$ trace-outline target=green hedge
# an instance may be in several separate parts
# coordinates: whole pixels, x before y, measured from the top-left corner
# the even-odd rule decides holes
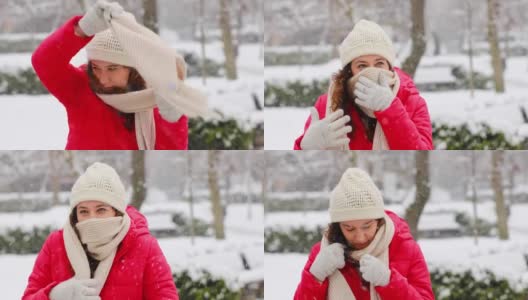
[[[49,226],[42,228],[35,227],[30,231],[25,231],[19,228],[13,229],[8,229],[5,234],[0,235],[0,254],[31,254],[38,253],[45,241],[51,232],[52,230]]]
[[[189,119],[189,149],[198,150],[214,149],[225,150],[242,150],[251,148],[254,134],[252,130],[246,130],[240,127],[236,119],[210,120],[205,120],[201,118]]]
[[[319,225],[316,229],[306,229],[303,225],[298,227],[290,228],[285,231],[278,230],[271,228],[265,228],[265,241],[264,248],[265,252],[274,253],[309,253],[312,246],[318,242],[320,242],[322,238],[322,234],[325,228]]]
[[[20,69],[12,73],[0,72],[0,95],[5,94],[9,95],[20,94],[39,95],[48,93],[47,89],[43,86],[39,79],[34,72],[33,68],[29,67],[30,68]]]
[[[525,148],[526,144],[526,140],[522,142],[518,143],[511,141],[506,138],[505,134],[497,130],[493,129],[488,125],[482,122],[471,127],[475,128],[470,130],[470,126],[466,123],[456,126],[445,124],[438,124],[433,121],[433,138],[435,145],[435,149],[456,150],[491,150],[495,149],[518,150]]]
[[[175,233],[179,236],[191,236],[191,220],[185,214],[181,213],[172,213],[172,220],[176,227],[177,232]],[[199,219],[194,218],[194,236],[211,236],[210,230],[209,230],[211,226],[207,223]]]
[[[315,79],[308,83],[300,80],[290,81],[283,84],[276,84],[268,82],[265,82],[265,106],[272,107],[282,107],[286,106],[301,107],[308,107],[312,106],[320,95],[326,93],[328,88],[329,80],[315,80]]]
[[[180,299],[209,300],[236,300],[240,299],[240,293],[229,289],[223,279],[214,278],[206,271],[202,271],[199,278],[195,280],[190,276],[188,271],[184,271],[180,273],[173,274],[173,278],[177,288]]]
[[[489,270],[485,271],[484,278],[476,279],[470,270],[462,273],[456,273],[451,271],[441,270],[432,270],[431,277],[435,299],[440,300],[461,300],[459,299],[469,300],[526,300],[528,296],[528,290],[517,291],[512,288],[507,280],[503,279],[499,279]]]
[[[314,65],[326,63],[333,59],[331,51],[323,51],[303,50],[301,51],[296,51],[284,53],[282,52],[265,51],[264,60],[265,66],[284,65]]]

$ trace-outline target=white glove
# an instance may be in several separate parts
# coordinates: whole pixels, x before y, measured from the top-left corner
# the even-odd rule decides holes
[[[363,279],[369,282],[375,286],[385,286],[389,283],[391,274],[390,270],[382,261],[375,257],[368,254],[366,254],[361,257],[360,262],[360,271],[362,274]]]
[[[50,300],[101,300],[97,290],[100,283],[95,279],[80,280],[72,278],[59,284],[52,289],[49,295]]]
[[[357,83],[355,84],[355,88],[354,93],[357,97],[355,100],[357,104],[366,108],[370,109],[374,111],[380,111],[384,110],[390,106],[395,97],[393,95],[392,89],[390,88],[389,81],[386,76],[382,73],[380,73],[379,78],[379,84],[364,76],[360,76]]]
[[[316,258],[311,266],[309,272],[321,282],[327,277],[334,273],[338,269],[345,267],[344,246],[339,243],[334,243],[321,249]]]
[[[301,142],[301,148],[304,150],[320,150],[345,146],[348,148],[349,138],[345,135],[353,130],[351,126],[345,126],[346,123],[350,121],[350,116],[343,116],[343,110],[340,109],[328,115],[325,119],[319,120],[319,116],[317,110],[313,107],[310,108],[311,116],[311,122]]]
[[[100,0],[90,8],[84,16],[80,19],[78,24],[81,29],[87,36],[91,36],[95,34],[108,28],[108,23],[112,18],[112,17],[120,14],[124,12],[123,8],[119,4],[115,2],[110,3],[104,0]]]
[[[178,111],[159,95],[155,94],[155,97],[156,103],[158,107],[160,115],[166,120],[170,122],[176,122],[181,118],[182,114]]]

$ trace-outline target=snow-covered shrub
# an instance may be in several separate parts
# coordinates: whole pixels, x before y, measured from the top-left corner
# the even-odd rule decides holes
[[[473,231],[473,220],[464,212],[458,212],[455,217],[455,221],[462,226],[463,234],[471,235]],[[483,236],[490,236],[492,230],[496,227],[492,223],[480,218],[477,218],[476,223],[477,231],[478,235]]]
[[[178,289],[179,298],[182,299],[209,300],[235,300],[239,299],[239,292],[231,290],[223,279],[213,278],[211,274],[203,270],[197,279],[196,276],[191,276],[187,270],[180,273],[173,274],[173,278]]]
[[[470,89],[470,84],[469,71],[467,71],[461,66],[456,66],[451,69],[452,75],[456,77],[459,87],[466,89]],[[473,71],[473,87],[476,89],[489,89],[491,84],[492,78],[491,76],[487,76],[482,73]]]
[[[478,278],[470,271],[460,273],[444,270],[431,270],[431,277],[435,299],[440,300],[460,300],[458,299],[471,300],[525,300],[528,295],[528,288],[521,291],[515,290],[506,279],[499,279],[489,270],[485,271],[483,275]]]
[[[185,214],[176,212],[172,214],[172,220],[176,227],[176,236],[191,236],[191,221]],[[203,221],[195,218],[194,221],[194,236],[212,236],[211,227],[210,225]]]
[[[324,229],[321,225],[314,229],[307,229],[302,226],[299,227],[291,228],[286,231],[277,230],[272,228],[266,228],[265,233],[265,245],[264,243],[265,252],[274,253],[287,253],[291,252],[298,253],[309,253],[312,246],[321,240]]]
[[[202,75],[201,60],[199,56],[194,53],[179,51],[182,56],[183,56],[185,61],[187,65],[187,77],[198,77]],[[221,72],[223,69],[223,65],[212,60],[206,58],[205,63],[205,70],[208,77],[217,77],[222,76]]]
[[[30,254],[39,252],[46,239],[53,230],[49,227],[39,228],[35,227],[30,231],[26,231],[20,228],[12,229],[7,230],[5,233],[0,235],[0,254]]]
[[[41,94],[47,94],[48,92],[46,88],[42,84],[32,68],[27,68],[25,69],[20,69],[12,73],[5,73],[0,71],[0,95],[3,94],[13,95],[14,94],[28,94],[32,95]]]
[[[201,118],[189,119],[189,149],[198,150],[214,149],[223,150],[232,150],[237,149],[241,150],[250,148],[253,140],[253,133],[252,131],[241,128],[236,119],[209,120],[205,120]]]
[[[298,51],[281,52],[265,51],[264,62],[266,66],[287,65],[314,65],[326,63],[335,57],[333,57],[331,51],[327,51],[303,49],[304,50]]]
[[[435,149],[456,150],[489,150],[494,149],[517,150],[525,148],[525,142],[517,143],[508,139],[504,133],[494,129],[484,123],[480,123],[470,127],[467,123],[455,126],[447,124],[440,124],[433,122],[433,138],[435,146]]]
[[[315,79],[308,83],[300,80],[290,81],[283,84],[276,84],[268,82],[265,83],[265,106],[272,107],[308,107],[313,106],[314,103],[320,95],[326,93],[328,88],[329,80],[315,80]]]

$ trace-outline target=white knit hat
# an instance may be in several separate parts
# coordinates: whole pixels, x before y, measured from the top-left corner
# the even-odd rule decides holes
[[[86,47],[86,52],[88,60],[100,60],[109,62],[130,67],[134,67],[134,64],[110,29],[107,29],[96,34]]]
[[[391,66],[394,66],[395,56],[395,51],[393,47],[391,39],[379,25],[373,22],[361,19],[343,41],[339,47],[340,61],[341,59],[342,66],[345,66],[356,58],[365,55],[378,55],[384,57],[388,61]]]
[[[361,169],[355,168],[350,168],[345,171],[337,185],[332,192],[330,198],[329,210],[331,222],[338,222],[354,220],[371,219],[376,219],[384,217],[384,205],[381,193],[367,173]]]
[[[124,186],[117,172],[110,166],[104,163],[96,162],[87,168],[85,172],[79,177],[73,186],[70,196],[70,209],[73,210],[80,202],[93,200],[94,201],[101,201],[113,207],[119,211],[125,214],[126,206],[125,200],[126,194]]]

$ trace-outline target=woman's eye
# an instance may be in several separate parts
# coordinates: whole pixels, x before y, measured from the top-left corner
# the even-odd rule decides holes
[[[88,213],[86,210],[82,210],[78,212],[81,214],[85,214]]]
[[[101,208],[97,210],[99,213],[103,213],[107,211],[106,210],[105,208]]]

